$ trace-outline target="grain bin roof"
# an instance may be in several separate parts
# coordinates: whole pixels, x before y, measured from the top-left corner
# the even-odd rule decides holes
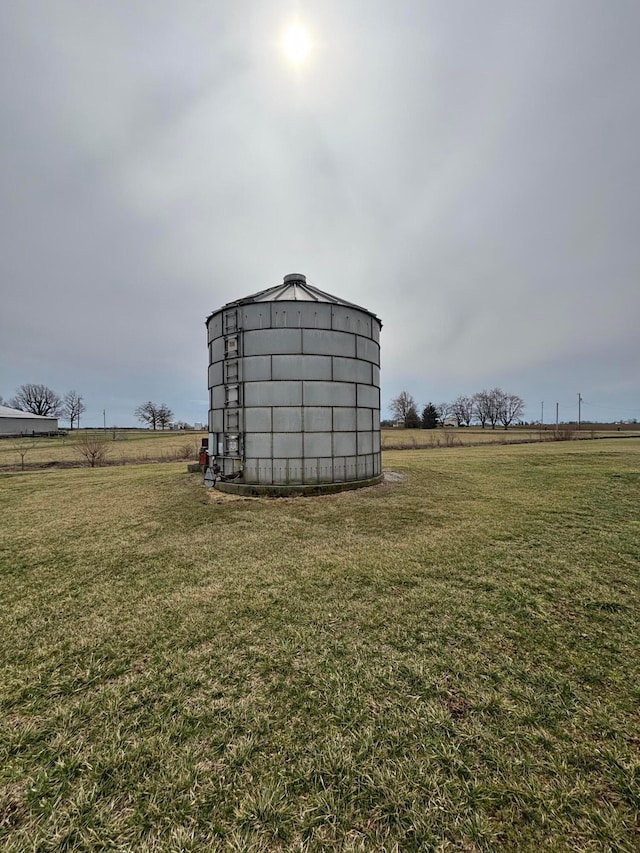
[[[226,304],[221,310],[234,306],[262,302],[285,301],[301,301],[326,303],[355,308],[377,318],[375,314],[367,309],[323,291],[309,284],[306,280],[305,274],[293,273],[285,276],[282,283]]]

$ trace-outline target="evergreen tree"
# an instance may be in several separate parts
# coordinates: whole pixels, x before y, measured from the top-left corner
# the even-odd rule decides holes
[[[422,412],[422,429],[435,429],[438,425],[438,410],[430,401],[424,408]]]
[[[405,419],[405,428],[420,428],[421,424],[419,416],[415,405],[411,405],[408,410]]]

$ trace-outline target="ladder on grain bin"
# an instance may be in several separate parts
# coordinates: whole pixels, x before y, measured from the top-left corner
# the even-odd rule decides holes
[[[223,325],[224,351],[223,374],[224,392],[223,433],[218,437],[216,457],[223,475],[227,476],[237,474],[242,470],[243,455],[243,393],[242,370],[242,325],[241,308],[235,307],[224,311],[222,321]]]

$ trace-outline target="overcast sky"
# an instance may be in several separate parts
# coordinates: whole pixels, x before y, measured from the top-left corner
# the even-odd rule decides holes
[[[146,399],[167,403],[181,420],[207,421],[207,354],[204,319],[225,303],[278,283],[287,272],[302,272],[318,288],[364,306],[382,319],[382,410],[401,389],[411,392],[420,406],[497,385],[526,399],[528,419],[539,419],[543,400],[546,420],[577,418],[577,393],[583,394],[583,419],[640,419],[640,50],[640,4],[635,0],[472,1],[340,0],[309,2],[243,0],[4,0],[0,5],[0,394],[7,400],[23,382],[43,382],[60,393],[74,388],[85,396],[87,423],[135,425],[134,408]],[[284,57],[280,41],[285,26],[296,16],[307,26],[314,44],[308,61],[296,69]]]

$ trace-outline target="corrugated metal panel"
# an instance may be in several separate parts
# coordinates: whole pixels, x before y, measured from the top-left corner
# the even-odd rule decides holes
[[[272,457],[272,432],[266,433],[247,433],[245,436],[245,453],[248,458],[268,458]]]
[[[270,307],[263,305],[247,305],[242,307],[242,327],[245,331],[265,328],[270,326]]]
[[[242,374],[245,382],[262,381],[267,381],[271,380],[271,357],[262,355],[264,356],[260,356],[246,357],[242,359]]]
[[[213,409],[223,409],[225,405],[225,389],[224,385],[219,385],[211,388],[211,405]]]
[[[223,417],[223,409],[212,408],[209,413],[209,432],[222,433],[224,428]]]
[[[357,427],[357,413],[355,407],[344,408],[342,407],[335,407],[333,410],[333,431],[356,431]]]
[[[345,381],[365,383],[370,383],[372,376],[372,366],[369,362],[351,358],[346,358],[335,356],[333,358],[333,377],[334,381]]]
[[[357,427],[358,431],[373,430],[373,410],[366,408],[357,408]]]
[[[210,353],[210,359],[212,363],[224,360],[225,356],[225,345],[224,338],[219,337],[211,342]]]
[[[300,433],[302,430],[302,407],[290,407],[283,406],[272,408],[273,418],[273,432],[293,432]]]
[[[332,407],[318,407],[306,406],[302,408],[303,416],[303,427],[305,432],[320,431],[332,431]]]
[[[355,336],[346,332],[310,329],[304,329],[302,332],[302,349],[296,350],[305,354],[326,354],[356,358],[356,349]]]
[[[273,355],[272,360],[272,379],[277,380],[301,379],[310,380],[332,380],[332,364],[331,357],[327,355],[310,355],[303,358],[297,355]]]
[[[342,455],[346,456],[353,455],[357,454],[356,435],[354,432],[334,432],[333,437],[333,453],[338,456]]]
[[[315,432],[313,433],[304,433],[304,454],[305,458],[312,457],[331,457],[332,453],[332,436],[330,432],[327,433]]]
[[[287,433],[279,433],[273,432],[273,452],[274,458],[277,457],[289,458],[302,457],[303,453],[302,446],[302,434],[293,432]]]
[[[302,405],[302,382],[298,381],[270,381],[266,382],[246,382],[244,388],[245,393],[244,398],[245,406],[275,406]]]
[[[266,330],[247,331],[244,336],[244,356],[296,353],[302,353],[302,332],[298,329],[270,329]]]
[[[369,432],[357,432],[357,441],[358,455],[365,454],[369,454],[373,453],[373,447],[372,432],[368,431]]]
[[[357,387],[357,405],[367,408],[379,408],[379,396],[380,392],[378,388],[368,385],[359,384]]]
[[[208,323],[208,343],[211,343],[214,339],[219,338],[222,334],[222,313],[220,312],[210,316]]]
[[[354,383],[336,382],[317,382],[305,381],[303,384],[303,401],[305,405],[316,406],[326,406],[334,404],[340,406],[354,406],[356,403],[356,386]]]
[[[216,362],[209,365],[208,376],[208,387],[210,388],[214,386],[223,384],[223,379],[222,362]]]
[[[357,358],[365,360],[377,365],[379,364],[379,346],[373,341],[367,338],[360,336],[356,336],[357,353]]]
[[[269,407],[248,407],[244,409],[244,415],[245,429],[247,433],[260,432],[272,432],[272,409]]]

